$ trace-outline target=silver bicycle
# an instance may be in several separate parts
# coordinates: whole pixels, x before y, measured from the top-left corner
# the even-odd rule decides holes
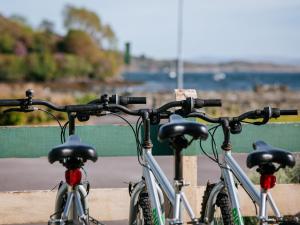
[[[210,106],[221,106],[221,100],[206,100],[187,98],[187,100],[171,102],[163,106],[156,110],[150,110],[146,111],[142,118],[143,128],[143,140],[141,144],[140,155],[142,162],[143,173],[141,181],[133,185],[130,189],[130,195],[131,197],[130,204],[129,225],[162,225],[166,223],[172,225],[183,224],[182,211],[183,206],[190,217],[189,223],[195,225],[200,224],[199,218],[197,218],[190,205],[182,189],[186,184],[183,179],[182,168],[182,150],[189,146],[193,140],[199,139],[204,140],[208,137],[207,128],[203,125],[192,121],[188,121],[177,115],[167,111],[169,109],[173,107],[182,107],[176,112],[184,114],[191,112],[192,109]],[[150,124],[157,124],[161,118],[169,118],[171,122],[161,127],[159,134],[160,141],[169,140],[174,151],[175,168],[174,185],[172,185],[152,155],[152,145],[150,135]],[[164,199],[164,193],[173,207],[173,213],[172,217],[165,220]],[[188,140],[185,135],[189,136],[193,139]]]
[[[54,214],[50,216],[50,220],[48,221],[48,225],[54,225],[58,224],[62,225],[66,224],[83,225],[88,225],[92,218],[89,215],[89,211],[87,197],[89,193],[89,182],[86,180],[82,181],[82,170],[85,172],[83,168],[85,162],[89,160],[93,162],[97,162],[97,152],[93,147],[82,142],[78,136],[74,134],[75,132],[75,115],[69,114],[69,136],[66,142],[53,148],[48,155],[48,159],[50,163],[59,162],[67,169],[65,172],[65,181],[61,181],[58,188],[55,203],[55,210]]]
[[[89,193],[89,181],[82,179],[82,170],[86,174],[83,168],[85,162],[89,160],[93,162],[97,162],[97,152],[93,147],[82,142],[79,137],[75,134],[75,120],[83,121],[87,121],[91,115],[100,116],[102,111],[109,110],[110,104],[112,104],[111,112],[116,110],[113,106],[120,107],[130,104],[145,104],[147,98],[141,97],[126,97],[114,95],[110,97],[104,95],[97,99],[87,104],[77,105],[58,106],[50,102],[33,98],[33,90],[26,90],[26,98],[22,99],[4,99],[0,100],[0,106],[11,107],[3,112],[31,112],[39,110],[45,112],[52,117],[56,119],[61,129],[61,140],[62,144],[55,147],[48,153],[48,159],[50,163],[59,162],[66,168],[65,175],[65,181],[60,182],[58,189],[55,202],[54,214],[49,217],[48,225],[66,225],[87,225],[91,223],[98,225],[104,225],[90,216],[89,211],[87,197]],[[37,106],[45,106],[55,111],[66,112],[68,115],[68,121],[63,126],[58,120],[55,115],[45,109],[36,107]],[[69,132],[69,136],[66,141],[65,134],[68,126]]]
[[[89,224],[89,217],[87,197],[89,190],[89,184],[87,180],[82,181],[82,172],[84,164],[87,160],[97,161],[97,154],[95,149],[89,145],[83,143],[78,136],[75,135],[75,121],[77,114],[95,110],[98,107],[92,106],[88,106],[89,108],[87,111],[87,105],[80,105],[58,106],[50,102],[33,98],[33,90],[30,89],[26,91],[26,98],[22,99],[4,99],[0,100],[0,106],[11,107],[5,110],[4,113],[13,112],[21,112],[26,113],[36,111],[41,111],[46,113],[55,119],[56,119],[61,129],[61,142],[64,144],[57,146],[50,151],[48,155],[48,159],[50,163],[59,162],[67,169],[65,172],[65,181],[61,181],[59,185],[55,202],[55,210],[53,215],[51,215],[48,224],[58,224],[62,225],[67,224],[85,225]],[[68,113],[69,120],[63,127],[56,116],[49,111],[45,109],[36,106],[45,106],[53,110]],[[69,136],[67,140],[65,140],[65,132],[68,124],[69,126]]]
[[[221,170],[221,177],[220,182],[213,184],[208,184],[203,197],[201,216],[200,221],[207,224],[228,224],[242,225],[244,224],[237,191],[237,182],[241,185],[252,200],[259,208],[257,218],[260,224],[276,224],[280,223],[287,224],[299,224],[299,218],[292,218],[292,220],[287,220],[280,214],[279,210],[274,201],[269,190],[275,186],[276,178],[274,173],[282,168],[295,166],[295,158],[291,153],[285,150],[273,147],[262,141],[257,141],[254,145],[255,151],[249,154],[247,158],[247,166],[250,168],[257,166],[260,177],[260,182],[261,190],[257,190],[245,173],[231,155],[232,149],[230,142],[230,133],[235,134],[241,133],[242,129],[242,124],[247,118],[249,123],[249,119],[264,119],[259,122],[251,122],[251,124],[258,125],[266,124],[270,118],[277,118],[282,115],[298,115],[297,110],[283,110],[267,107],[262,110],[256,110],[245,113],[237,117],[230,118],[226,117],[220,118],[212,118],[200,112],[195,112],[188,115],[190,117],[195,117],[200,118],[208,122],[220,124],[213,128],[213,135],[217,127],[221,126],[224,134],[224,140],[221,147],[223,151],[221,159],[218,158],[217,152],[215,152],[215,158],[212,158],[219,166]],[[275,217],[268,217],[267,206],[271,207],[274,213]],[[220,216],[216,212],[218,207],[220,210]],[[212,138],[214,148],[217,146]],[[202,151],[205,152],[200,144]]]

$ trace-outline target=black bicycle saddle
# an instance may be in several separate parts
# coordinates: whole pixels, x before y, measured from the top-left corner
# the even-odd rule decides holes
[[[60,161],[66,158],[80,158],[84,160],[82,161],[90,160],[94,162],[97,161],[98,155],[97,157],[97,153],[95,149],[89,145],[82,143],[79,137],[75,135],[71,135],[64,144],[59,145],[55,147],[50,151],[48,155],[48,159],[51,164],[55,162],[56,161]]]
[[[190,121],[187,120],[176,114],[170,115],[169,122],[161,126],[158,132],[158,140],[162,142],[164,140],[176,137],[185,135],[189,135],[196,139],[200,139],[205,140],[207,139],[208,135],[207,127],[204,125],[196,122]]]
[[[278,148],[272,147],[274,146],[269,145],[263,141],[258,141],[252,144],[255,151],[249,154],[247,158],[247,168],[251,168],[255,166],[259,166],[259,167],[269,163],[277,163],[282,167],[288,166],[289,167],[293,167],[295,164],[295,157],[289,152],[285,150]]]

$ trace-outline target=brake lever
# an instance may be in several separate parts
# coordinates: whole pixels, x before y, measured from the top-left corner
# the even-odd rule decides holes
[[[265,107],[262,112],[263,112],[263,120],[260,122],[255,122],[252,124],[257,125],[263,125],[269,122],[269,121],[272,116],[272,108],[270,107]]]
[[[270,119],[265,119],[264,117],[263,121],[259,122],[256,122],[258,121],[251,123],[254,125],[262,125],[266,124],[269,120]]]

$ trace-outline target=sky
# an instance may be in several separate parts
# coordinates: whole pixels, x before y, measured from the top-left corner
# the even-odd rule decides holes
[[[219,61],[231,59],[265,60],[300,61],[300,1],[296,0],[184,0],[183,13],[183,58],[189,60]],[[67,31],[63,27],[63,18],[62,13],[64,6],[68,4],[89,9],[97,12],[103,22],[111,25],[117,36],[120,51],[124,49],[125,42],[131,42],[133,55],[144,55],[160,59],[167,59],[176,58],[177,52],[177,34],[178,0],[77,0],[53,0],[49,1],[33,0],[0,0],[0,13],[6,16],[17,14],[25,16],[30,24],[36,28],[43,18],[54,22],[56,32],[63,34]]]

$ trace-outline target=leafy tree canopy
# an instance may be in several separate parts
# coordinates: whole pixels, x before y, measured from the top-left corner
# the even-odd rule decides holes
[[[64,12],[64,25],[68,30],[73,29],[81,30],[89,34],[99,46],[99,47],[103,47],[104,44],[108,48],[114,48],[116,45],[116,38],[115,34],[113,30],[110,26],[106,24],[102,24],[100,17],[94,12],[84,8],[77,8],[70,5],[66,5]]]
[[[54,32],[54,24],[48,20],[43,20],[37,30],[33,29],[27,24],[26,19],[21,16],[15,16],[7,18],[0,14],[0,81],[7,81],[26,80],[43,81],[58,79],[64,77],[87,77],[100,79],[117,74],[122,63],[120,53],[112,48],[103,48],[103,46],[113,46],[116,40],[115,35],[111,27],[107,24],[102,24],[100,19],[97,14],[88,10],[82,8],[78,8],[68,5],[65,10],[65,24],[68,29],[66,36],[60,36]]]

